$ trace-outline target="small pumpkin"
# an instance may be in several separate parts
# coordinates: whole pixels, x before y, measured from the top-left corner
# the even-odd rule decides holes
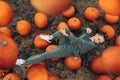
[[[120,46],[120,36],[119,34],[115,40],[115,45],[116,45]]]
[[[76,30],[80,29],[81,25],[81,20],[80,19],[76,17],[71,17],[73,18],[68,19],[67,23],[68,25],[71,30]]]
[[[57,27],[57,30],[60,30],[62,28],[68,28],[68,27],[67,23],[63,22],[60,22]]]
[[[120,76],[117,76],[117,78],[116,76],[114,80],[120,80]]]
[[[112,78],[106,75],[101,75],[97,76],[98,77],[94,80],[112,80]]]
[[[9,71],[9,69],[5,69],[5,70],[0,69],[0,77],[4,77]]]
[[[69,8],[62,13],[64,17],[68,17],[67,18],[71,17],[75,14],[75,10],[74,6],[70,6],[70,8]]]
[[[48,80],[60,80],[60,77],[56,75],[49,75],[48,78]]]
[[[84,15],[85,19],[89,20],[90,21],[96,20],[99,16],[99,12],[97,8],[91,7],[87,7],[84,12]]]
[[[58,45],[54,45],[52,44],[48,46],[47,45],[46,52],[48,52],[58,47]],[[59,59],[60,58],[56,58],[54,57],[49,59],[52,61],[58,61]],[[58,54],[59,54],[59,53],[58,52]]]
[[[0,32],[2,32],[7,35],[7,36],[12,37],[12,31],[7,27],[0,27]]]
[[[3,77],[3,80],[21,80],[21,78],[17,75],[14,73],[10,73],[8,74]]]
[[[36,35],[34,39],[34,44],[36,48],[42,49],[47,47],[50,43],[45,40],[41,39],[40,36],[41,35],[47,35],[45,33],[41,33],[41,34]]]
[[[112,74],[119,74],[120,72],[120,61],[119,63],[120,59],[120,46],[111,46],[109,47],[103,51],[101,58],[101,62],[103,66],[103,68],[105,71],[106,72]]]
[[[25,36],[29,34],[31,32],[32,28],[31,24],[26,20],[22,20],[18,21],[16,25],[16,29],[19,34],[23,36]]]
[[[10,4],[5,1],[1,0],[0,1],[0,26],[8,26],[11,22],[13,18],[13,10]]]
[[[0,33],[0,69],[10,69],[15,63],[18,57],[18,47],[14,40],[3,33]]]
[[[100,31],[103,32],[107,34],[107,39],[106,37],[107,40],[112,39],[115,35],[115,31],[113,27],[109,25],[102,25],[104,26],[100,27]]]
[[[29,68],[28,69],[26,74],[28,79],[29,80],[48,80],[48,73],[47,69],[39,64],[35,64],[33,65]]]
[[[118,22],[119,20],[119,16],[109,15],[110,14],[105,14],[104,18],[106,22],[110,24],[114,24]]]
[[[34,17],[34,22],[37,28],[41,28],[41,29],[46,27],[48,23],[48,19],[47,15],[41,12],[39,12],[35,14]]]
[[[67,57],[64,59],[64,63],[67,68],[71,70],[75,70],[79,68],[80,68],[82,61],[81,57],[67,56],[69,57]]]
[[[96,73],[105,73],[105,72],[102,65],[101,60],[101,56],[99,56],[95,57],[92,61],[91,66],[92,71]]]

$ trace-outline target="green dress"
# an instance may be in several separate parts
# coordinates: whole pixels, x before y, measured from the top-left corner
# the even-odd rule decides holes
[[[56,48],[50,51],[51,52],[46,52],[41,54],[37,54],[30,57],[26,60],[26,64],[32,64],[37,63],[39,62],[53,57],[60,58],[66,57],[72,55],[77,56],[81,56],[81,54],[85,53],[91,50],[95,47],[95,43],[93,43],[90,39],[90,37],[87,33],[83,32],[79,37],[71,36],[70,35],[66,37],[67,36],[65,36],[60,32],[58,31],[53,34],[52,35],[54,38],[54,40],[58,40],[60,38],[62,39],[60,40],[58,48]],[[67,28],[65,29],[68,34],[70,33],[70,30]]]

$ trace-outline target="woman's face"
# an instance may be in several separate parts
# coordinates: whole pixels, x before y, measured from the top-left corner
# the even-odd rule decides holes
[[[99,34],[97,34],[92,37],[91,38],[92,41],[97,44],[103,43],[105,40],[103,36]]]

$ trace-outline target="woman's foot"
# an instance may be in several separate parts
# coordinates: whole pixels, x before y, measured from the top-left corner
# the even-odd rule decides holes
[[[49,42],[50,44],[51,42],[52,38],[48,35],[40,35],[40,38]]]
[[[19,65],[20,66],[25,63],[25,60],[20,58],[19,60],[18,58],[15,64],[15,65]]]

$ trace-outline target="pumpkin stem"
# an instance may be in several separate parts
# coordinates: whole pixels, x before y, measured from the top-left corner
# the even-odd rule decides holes
[[[9,75],[8,80],[12,80],[12,79]]]
[[[77,60],[78,58],[79,57],[74,57],[74,60]]]
[[[0,42],[0,46],[4,46],[3,47],[7,44],[6,41],[1,40]]]

